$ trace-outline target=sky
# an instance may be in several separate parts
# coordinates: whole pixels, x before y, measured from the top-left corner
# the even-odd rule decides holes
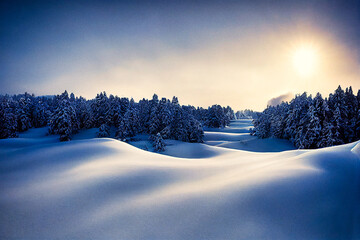
[[[360,0],[344,1],[307,0],[301,1],[290,0],[286,1],[211,1],[73,1],[0,1],[0,94],[11,94],[27,92],[39,95],[59,94],[65,90],[91,99],[101,91],[120,96],[132,97],[136,100],[150,98],[155,93],[162,97],[178,96],[180,103],[206,107],[213,104],[230,105],[234,110],[246,109],[263,110],[270,100],[305,92],[312,94],[319,92],[326,96],[340,85],[344,87],[351,86],[357,91],[360,87]]]

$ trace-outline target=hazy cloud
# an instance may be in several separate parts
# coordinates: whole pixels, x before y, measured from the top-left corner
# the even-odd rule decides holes
[[[295,95],[291,93],[287,93],[282,95],[281,95],[277,97],[273,98],[269,100],[267,105],[274,106],[278,105],[282,102],[285,101],[283,102],[290,101],[294,96]]]

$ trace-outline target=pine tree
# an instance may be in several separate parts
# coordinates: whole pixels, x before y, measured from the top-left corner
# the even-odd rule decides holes
[[[189,142],[198,142],[202,143],[203,142],[204,132],[202,127],[199,121],[198,121],[194,118],[192,116],[189,122],[190,123],[189,126],[188,130],[189,136]]]
[[[76,100],[76,114],[78,118],[79,124],[79,128],[81,129],[85,128],[88,129],[93,127],[93,115],[92,110],[90,104],[90,102],[87,102],[84,98],[80,97],[80,98]]]
[[[109,102],[105,91],[102,93],[98,94],[92,103],[93,120],[95,127],[100,127],[100,125],[108,123],[107,112],[108,114],[109,108]]]
[[[166,127],[167,126],[169,126],[172,121],[171,109],[170,104],[165,98],[162,98],[160,102],[159,101],[158,114],[158,118],[160,122],[159,130],[160,129],[162,129]]]
[[[102,124],[99,129],[97,133],[97,137],[99,138],[108,137],[110,136],[110,127],[108,125],[104,124]]]
[[[155,111],[152,111],[150,115],[149,129],[149,133],[152,134],[156,134],[160,129],[160,121]]]
[[[157,152],[161,152],[165,151],[165,143],[160,133],[157,133],[153,138],[153,143],[154,151]]]
[[[135,136],[139,131],[140,125],[139,120],[138,113],[135,107],[130,107],[126,113],[125,114],[124,118],[124,122],[126,126],[128,132],[128,136],[131,137]]]
[[[340,108],[338,107],[337,107],[334,113],[333,130],[333,135],[334,143],[335,145],[342,144],[344,143],[343,138],[344,140],[344,129],[343,120],[341,116]]]
[[[173,117],[172,121],[170,125],[170,134],[171,138],[176,140],[187,141],[186,126],[184,122],[185,120],[183,111],[180,106],[179,104],[173,104],[172,109],[172,115]]]
[[[17,121],[16,116],[14,113],[15,110],[13,109],[12,105],[14,105],[14,102],[9,98],[7,96],[3,97],[0,96],[0,139],[7,138],[17,137],[16,130],[17,132]]]
[[[138,104],[139,114],[139,119],[140,127],[139,132],[143,132],[148,133],[149,131],[150,114],[150,110],[149,101],[145,99],[141,99]]]
[[[308,114],[309,122],[306,127],[306,132],[304,137],[307,141],[305,145],[304,144],[304,148],[317,148],[317,144],[320,140],[321,133],[322,127],[320,121],[319,114],[316,109],[315,106],[311,105],[309,109]]]
[[[360,93],[355,97],[350,86],[345,92],[339,86],[332,95],[331,93],[328,99],[323,99],[319,93],[313,99],[305,93],[301,95],[297,95],[290,103],[284,103],[275,107],[270,106],[265,109],[254,122],[254,128],[250,133],[261,138],[273,136],[288,139],[294,143],[298,148],[312,148],[332,146],[349,142],[360,138],[359,133],[360,125],[359,106]]]
[[[71,137],[74,132],[78,129],[76,117],[76,112],[69,100],[68,93],[65,91],[62,95],[57,97],[58,99],[58,106],[56,110],[52,114],[50,118],[49,127],[49,132],[52,134],[59,134],[60,136],[60,141],[67,141],[71,140]]]
[[[266,138],[270,137],[270,126],[269,109],[267,109],[262,113],[260,114],[259,118],[254,120],[253,122],[254,124],[254,128],[252,134],[260,138]]]
[[[219,105],[214,105],[208,108],[208,114],[206,124],[208,127],[217,128],[222,128],[226,126],[226,117],[224,111],[224,109]]]
[[[166,127],[162,129],[160,133],[164,140],[165,139],[169,139],[171,136],[171,131],[170,126],[166,126]]]
[[[357,115],[358,106],[356,97],[353,93],[352,87],[351,86],[348,88],[346,88],[345,95],[345,106],[344,110],[346,111],[344,122],[344,134],[346,137],[345,142],[351,142],[355,140],[356,138],[356,126],[355,128]]]
[[[326,121],[325,120],[321,133],[322,136],[320,140],[317,145],[319,147],[327,147],[335,145],[335,141],[333,133],[333,126],[330,122]]]
[[[17,121],[18,131],[22,132],[27,130],[32,127],[31,122],[29,107],[29,103],[25,98],[21,98],[19,101],[17,109],[17,114],[16,112],[17,117]]]
[[[128,141],[130,136],[127,125],[124,119],[121,119],[119,124],[118,129],[116,133],[116,138],[120,140],[126,142],[124,141]]]
[[[38,128],[39,127],[45,127],[49,119],[49,113],[47,110],[48,107],[46,105],[39,97],[36,101],[34,108],[33,115],[34,119],[33,120],[33,126]]]
[[[150,100],[150,109],[149,126],[149,133],[154,135],[162,129],[160,129],[161,125],[161,122],[159,118],[159,105],[158,96],[155,94],[154,93],[152,100]]]

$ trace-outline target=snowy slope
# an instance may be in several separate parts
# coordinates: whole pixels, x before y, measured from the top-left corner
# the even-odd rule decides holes
[[[206,144],[213,146],[242,150],[258,152],[277,152],[295,149],[292,143],[287,140],[283,139],[270,138],[264,139],[260,139],[254,136],[250,136],[249,130],[252,126],[252,119],[243,119],[230,122],[230,126],[223,129],[212,129],[206,128],[204,140]]]
[[[108,139],[92,139],[67,142],[54,142],[50,136],[37,143],[31,138],[0,140],[0,239],[184,239],[205,240],[216,239],[360,239],[359,228],[359,170],[360,146],[358,142],[340,146],[316,150],[297,150],[274,153],[262,153],[242,151],[199,144],[185,143],[176,154],[188,154],[198,146],[203,153],[202,158],[181,158],[148,152],[119,141]],[[13,146],[17,140],[32,143]]]

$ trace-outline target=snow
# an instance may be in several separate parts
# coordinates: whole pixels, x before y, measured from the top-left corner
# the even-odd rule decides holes
[[[278,152],[295,149],[292,143],[287,140],[281,139],[272,138],[260,139],[257,137],[249,135],[249,130],[252,126],[252,119],[244,119],[242,120],[237,120],[231,122],[230,126],[223,129],[206,129],[209,131],[205,131],[205,135],[204,140],[206,144],[213,146],[242,150],[258,152]],[[222,130],[224,132],[218,132]]]
[[[211,132],[231,133],[248,133],[250,128],[252,127],[252,123],[251,125],[252,119],[242,119],[240,120],[231,121],[231,127],[219,128],[210,128],[204,127],[204,131]]]
[[[55,142],[40,129],[16,139],[0,140],[0,239],[175,239],[209,240],[214,239],[360,239],[359,211],[358,204],[360,200],[359,157],[360,142],[315,150],[294,150],[278,152],[251,152],[196,143],[183,143],[167,139],[167,150],[162,154],[146,151],[117,140],[107,138],[85,139],[86,133],[82,133],[83,139],[66,142]],[[216,135],[206,132],[205,136],[206,142],[221,141],[234,145],[243,139],[245,135],[233,135],[237,131],[234,126],[240,122],[234,122],[231,127]],[[274,138],[262,144],[275,147]],[[136,142],[146,143],[146,135]],[[261,143],[254,140],[248,145]]]

